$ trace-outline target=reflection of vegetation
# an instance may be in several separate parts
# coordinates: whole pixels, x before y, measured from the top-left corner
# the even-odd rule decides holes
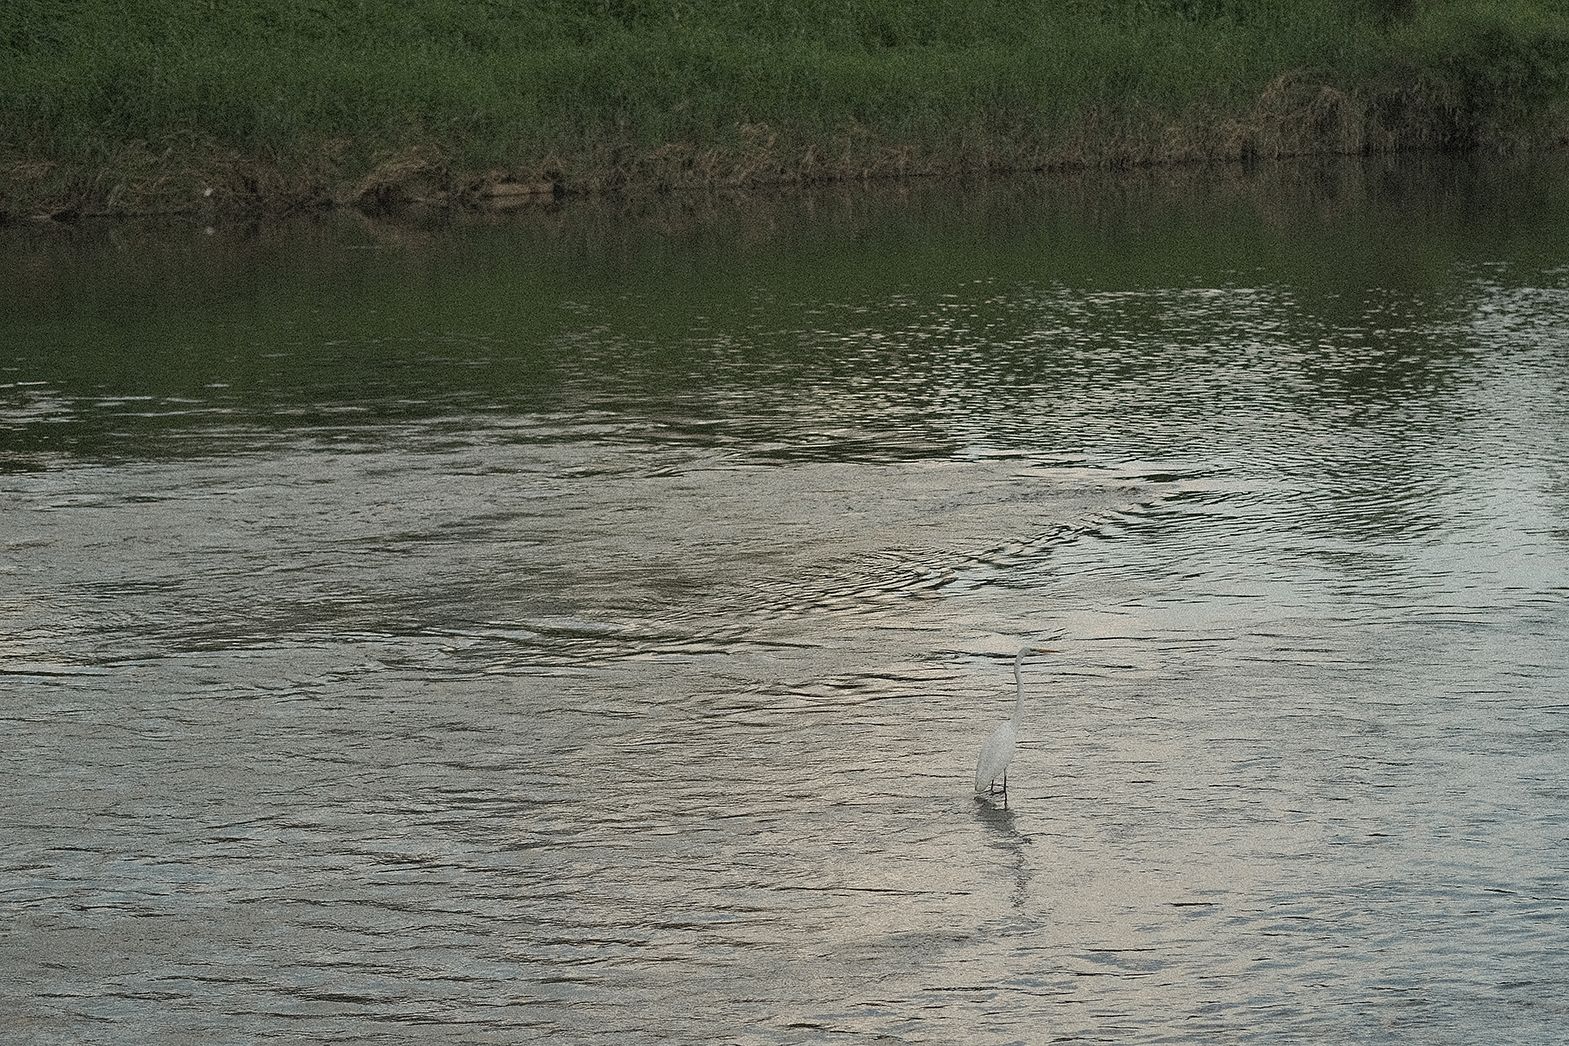
[[[1493,143],[1549,139],[1564,130],[1569,14],[1562,0],[1305,0],[1296,4],[1251,0],[932,0],[594,0],[327,0],[311,4],[11,0],[0,8],[0,211],[289,206],[335,199],[390,204],[413,197],[472,198],[499,180],[581,189],[806,181],[869,175]]]
[[[719,414],[738,380],[785,388],[798,379],[838,384],[837,396],[854,396],[867,369],[903,367],[915,395],[925,384],[942,395],[991,397],[998,387],[1049,377],[1119,382],[1135,393],[1154,367],[1175,376],[1201,352],[1228,352],[1220,325],[1232,324],[1243,343],[1288,344],[1315,393],[1352,405],[1396,390],[1418,394],[1432,376],[1426,354],[1446,349],[1411,334],[1456,302],[1469,263],[1507,258],[1545,272],[1559,265],[1569,217],[1565,175],[1549,164],[1481,171],[1463,163],[1379,165],[1343,163],[1262,167],[1252,175],[1222,180],[1191,169],[1065,179],[1047,196],[1031,181],[999,182],[958,196],[930,183],[883,193],[817,192],[786,201],[749,197],[693,209],[676,199],[651,201],[639,212],[585,201],[562,212],[445,224],[381,224],[347,219],[204,236],[185,229],[62,230],[47,240],[26,229],[0,237],[0,281],[14,290],[0,322],[0,344],[59,393],[239,399],[271,424],[324,423],[333,408],[371,402],[387,418],[438,415],[458,401],[543,410],[590,393],[615,410],[665,397],[713,396]],[[1203,297],[1215,287],[1264,288],[1262,296]],[[136,420],[128,405],[125,426],[186,425],[182,417]],[[1046,294],[1081,311],[1070,315],[1031,304]]]

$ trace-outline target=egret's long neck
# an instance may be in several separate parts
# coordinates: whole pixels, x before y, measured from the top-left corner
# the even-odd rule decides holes
[[[1014,673],[1016,682],[1017,694],[1013,721],[1016,728],[1022,723],[1024,707],[1024,692],[1021,673],[1023,658],[1029,648],[1021,648],[1016,655]]]

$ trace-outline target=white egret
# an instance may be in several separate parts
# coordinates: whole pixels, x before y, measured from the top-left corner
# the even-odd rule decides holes
[[[1002,792],[1006,802],[1007,784],[1007,769],[1014,757],[1019,728],[1023,718],[1024,694],[1021,671],[1025,653],[1050,653],[1056,651],[1046,648],[1035,648],[1024,646],[1016,654],[1014,669],[1017,693],[1013,717],[998,724],[981,748],[977,764],[975,784],[976,793],[985,790],[989,793],[995,791],[998,777],[1002,779]]]

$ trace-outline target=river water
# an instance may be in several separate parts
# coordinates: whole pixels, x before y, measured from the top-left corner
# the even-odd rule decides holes
[[[1545,1043],[1562,1041],[1569,1017],[1569,180],[1546,166],[1404,164],[1168,173],[610,207],[456,221],[0,233],[0,1008],[6,1043],[442,1042]],[[977,746],[1013,705],[1012,654],[1026,641],[1056,648],[1025,663],[1026,709],[1006,804],[972,793]]]

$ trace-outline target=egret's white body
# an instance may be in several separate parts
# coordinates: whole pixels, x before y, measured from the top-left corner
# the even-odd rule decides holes
[[[1018,732],[1023,716],[1024,695],[1021,671],[1023,658],[1032,648],[1023,646],[1016,655],[1014,670],[1017,692],[1013,718],[998,723],[980,750],[976,771],[975,788],[977,792],[994,789],[999,776],[1002,781],[1002,790],[1006,795],[1006,772],[1015,754]],[[1039,648],[1033,648],[1037,652],[1044,652]]]
[[[997,778],[1002,777],[1006,788],[1006,771],[1014,756],[1017,738],[1017,728],[1013,720],[998,723],[982,747],[978,759],[975,786],[976,791],[982,791],[994,785]]]

